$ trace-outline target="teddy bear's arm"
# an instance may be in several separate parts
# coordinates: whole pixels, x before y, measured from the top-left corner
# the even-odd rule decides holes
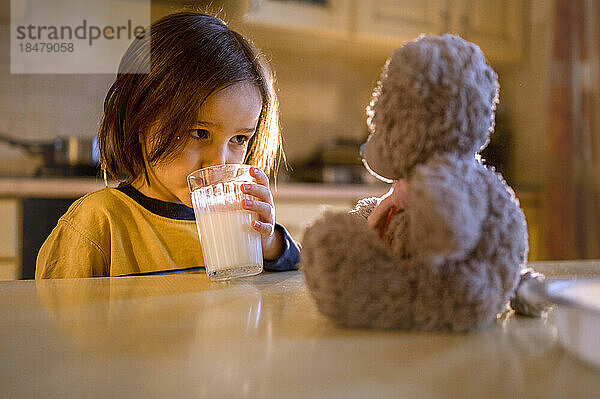
[[[457,260],[462,258],[473,249],[480,237],[482,223],[488,211],[488,200],[487,185],[472,166],[464,163],[450,167],[446,164],[433,163],[419,166],[415,170],[409,181],[407,193],[408,198],[406,212],[407,221],[410,227],[408,236],[410,253],[435,264],[446,259]]]

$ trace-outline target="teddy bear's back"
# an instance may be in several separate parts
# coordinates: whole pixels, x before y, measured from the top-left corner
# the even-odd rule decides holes
[[[486,325],[494,319],[496,314],[502,311],[514,293],[519,277],[519,273],[527,254],[527,233],[525,219],[511,190],[499,175],[477,163],[476,169],[481,181],[486,183],[476,189],[486,191],[487,203],[487,212],[482,221],[479,237],[473,249],[459,259],[448,259],[433,267],[422,260],[417,260],[416,270],[420,270],[415,280],[414,323],[419,329],[428,330],[446,329],[460,331],[464,331]],[[413,254],[416,259],[419,254]]]
[[[512,291],[518,279],[518,271],[526,260],[528,249],[527,227],[525,217],[513,190],[506,183],[502,176],[490,168],[479,164],[478,172],[487,183],[488,211],[483,221],[481,235],[473,254],[474,258],[487,261],[501,277],[503,290]]]
[[[489,209],[488,216],[483,223],[481,239],[476,249],[476,258],[487,260],[494,268],[500,280],[498,284],[502,284],[502,290],[509,295],[513,295],[519,276],[520,269],[526,261],[528,252],[528,237],[526,219],[513,190],[506,183],[501,175],[489,168],[484,168],[482,173],[489,183]]]

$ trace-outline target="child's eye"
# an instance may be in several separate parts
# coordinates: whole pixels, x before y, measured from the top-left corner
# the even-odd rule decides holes
[[[233,137],[230,140],[232,143],[240,145],[244,145],[249,139],[249,137],[245,135],[237,135]]]
[[[190,131],[190,135],[195,138],[200,139],[205,139],[209,137],[209,134],[207,130],[203,129],[193,129]]]

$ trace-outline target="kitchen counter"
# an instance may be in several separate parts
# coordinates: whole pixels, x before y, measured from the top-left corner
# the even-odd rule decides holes
[[[106,186],[102,178],[32,178],[0,177],[0,198],[77,198],[87,193],[101,189]],[[275,199],[292,200],[314,199],[315,198],[333,200],[349,200],[354,201],[358,199],[373,196],[380,196],[389,190],[389,185],[383,183],[367,184],[332,184],[280,182],[272,185],[272,191]],[[523,201],[527,201],[537,198],[537,194],[533,189],[516,189],[519,198]],[[117,182],[109,181],[109,186],[116,186]]]
[[[5,177],[0,179],[0,198],[76,198],[90,192],[104,188],[105,184],[102,178],[27,178]],[[385,193],[390,187],[385,184],[357,185],[345,184],[336,185],[332,184],[301,183],[278,183],[272,186],[274,198],[286,200],[291,199],[297,200],[319,198],[334,200],[354,200],[370,196],[379,196]],[[109,186],[116,186],[117,182],[109,181]]]
[[[540,320],[505,315],[484,331],[468,334],[430,333],[350,329],[338,328],[317,311],[300,272],[271,273],[223,283],[210,282],[204,273],[116,278],[0,282],[0,398],[39,397],[122,397],[135,398],[162,397],[361,398],[589,398],[600,392],[600,371],[578,361],[563,350],[557,342],[552,314]],[[560,264],[556,273],[568,273],[568,264]],[[547,273],[555,267],[546,262],[542,267]]]
[[[9,198],[77,198],[87,193],[98,190],[106,186],[102,178],[40,178],[18,177],[4,177],[0,179],[0,197]],[[110,185],[114,186],[117,184],[111,181]]]

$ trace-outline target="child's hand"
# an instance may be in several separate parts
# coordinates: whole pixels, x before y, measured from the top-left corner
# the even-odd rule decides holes
[[[242,191],[257,198],[257,200],[252,200],[244,199],[243,204],[244,209],[256,212],[259,219],[252,222],[252,227],[262,235],[262,242],[263,258],[270,260],[274,260],[280,257],[283,252],[283,240],[279,233],[274,229],[275,221],[275,209],[272,195],[269,188],[269,180],[266,174],[261,170],[257,168],[252,168],[250,173],[256,180],[256,184],[249,183],[242,185]]]

